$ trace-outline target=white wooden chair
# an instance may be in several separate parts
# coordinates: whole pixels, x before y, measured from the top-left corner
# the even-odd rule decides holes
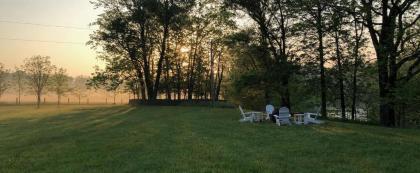
[[[264,119],[269,120],[270,118],[269,114],[270,115],[271,113],[272,115],[275,109],[273,105],[266,105],[266,118]]]
[[[304,124],[320,124],[324,123],[324,121],[318,120],[318,117],[322,116],[321,115],[321,107],[318,107],[316,113],[308,112],[304,113],[304,121],[303,119]]]
[[[316,113],[309,113],[311,112],[304,113],[304,123],[307,124],[320,124],[324,123],[323,121],[316,119],[322,115],[320,115],[321,109],[320,107],[318,108]]]
[[[243,122],[253,122],[258,121],[260,120],[258,114],[261,114],[261,112],[244,112],[241,106],[239,106],[239,109],[241,113],[242,117],[243,118],[238,121]]]
[[[275,116],[277,125],[281,126],[281,124],[286,124],[291,125],[290,118],[290,112],[288,108],[287,107],[283,107],[279,109],[279,115],[273,115]]]

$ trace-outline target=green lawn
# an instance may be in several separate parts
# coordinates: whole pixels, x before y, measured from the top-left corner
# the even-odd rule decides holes
[[[331,122],[324,125],[312,126],[298,126],[278,127],[271,123],[251,124],[238,122],[239,112],[234,109],[215,109],[195,107],[141,107],[137,108],[125,106],[112,107],[78,106],[63,106],[58,109],[54,106],[48,106],[38,110],[28,106],[0,106],[0,172],[166,172],[310,172],[420,172],[420,130],[392,129],[370,126]]]

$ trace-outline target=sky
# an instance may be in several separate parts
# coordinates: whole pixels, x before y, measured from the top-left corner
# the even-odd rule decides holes
[[[0,0],[0,63],[4,63],[7,68],[12,69],[23,64],[23,60],[35,55],[50,56],[53,64],[59,67],[66,68],[70,76],[89,75],[93,72],[93,66],[97,65],[101,65],[102,62],[96,59],[96,51],[85,45],[89,38],[89,34],[93,32],[94,27],[89,27],[90,23],[94,22],[101,10],[95,10],[92,4],[87,0]],[[64,43],[51,43],[53,42],[66,42]],[[63,27],[53,27],[55,26],[65,26]]]

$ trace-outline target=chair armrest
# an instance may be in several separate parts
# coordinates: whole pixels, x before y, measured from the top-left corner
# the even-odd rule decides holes
[[[263,112],[246,112],[243,114],[248,115],[254,115],[263,114]]]
[[[290,119],[290,116],[283,116],[275,115],[273,116],[277,119]]]
[[[247,112],[243,114],[246,116],[251,116],[255,114],[251,112]]]

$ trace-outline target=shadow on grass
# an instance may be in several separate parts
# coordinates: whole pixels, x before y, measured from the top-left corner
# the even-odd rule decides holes
[[[415,172],[419,170],[419,161],[415,159],[420,153],[417,149],[420,137],[414,131],[332,122],[319,126],[285,126],[279,127],[271,123],[250,124],[237,122],[240,116],[236,109],[216,109],[193,107],[137,107],[120,106],[116,107],[92,107],[72,110],[40,118],[35,117],[29,118],[10,119],[0,122],[8,125],[0,127],[0,168],[0,172],[144,172],[396,172]]]

